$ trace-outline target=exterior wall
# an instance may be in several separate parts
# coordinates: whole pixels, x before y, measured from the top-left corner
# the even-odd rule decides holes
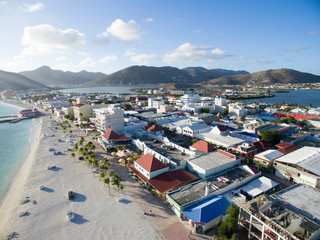
[[[93,112],[92,107],[91,105],[86,105],[88,104],[84,105],[80,107],[74,107],[74,117],[78,119],[82,118],[80,117],[81,113],[83,118],[84,117],[88,118],[92,112]]]
[[[320,188],[320,176],[313,175],[305,172],[296,168],[277,162],[276,161],[276,165],[274,165],[276,176],[285,179],[298,183],[299,183],[311,186],[316,188]]]
[[[134,167],[142,174],[147,178],[150,179],[150,173],[138,164],[135,162],[134,163]]]
[[[150,173],[150,178],[153,178],[165,172],[169,171],[169,167],[168,167],[161,169]]]
[[[202,226],[203,231],[206,231],[211,228],[218,225],[218,223],[219,225],[221,221],[222,223],[223,217],[221,214],[220,216],[219,216],[211,221],[205,225]]]
[[[240,165],[241,161],[242,160],[238,159],[233,161],[217,167],[209,170],[205,170],[192,162],[193,161],[188,161],[188,168],[190,172],[196,172],[199,177],[203,179],[210,176],[215,175],[219,173],[223,172],[236,166]],[[214,162],[214,159],[213,160]]]
[[[115,132],[120,135],[122,135],[124,130],[124,123],[123,110],[119,109],[109,109],[109,111],[102,111],[96,110],[94,111],[96,115],[96,121],[95,121],[97,128],[104,130],[102,131],[107,131],[111,129]]]
[[[72,107],[62,107],[62,112],[66,115],[74,115],[74,111]]]

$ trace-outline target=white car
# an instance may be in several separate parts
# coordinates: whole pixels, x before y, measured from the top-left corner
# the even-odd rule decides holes
[[[74,219],[75,217],[73,212],[69,210],[66,212],[67,219],[70,221]]]

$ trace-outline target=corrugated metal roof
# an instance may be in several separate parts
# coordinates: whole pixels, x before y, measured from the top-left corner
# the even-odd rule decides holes
[[[206,199],[190,207],[183,210],[182,212],[190,219],[194,222],[203,223],[208,223],[221,215],[225,215],[226,211],[230,204],[226,198],[222,196],[214,196],[214,197],[210,199]]]
[[[294,164],[304,168],[309,171],[314,173],[315,174],[320,176],[320,148],[314,147],[304,147],[281,157],[276,160],[276,161],[286,163]]]

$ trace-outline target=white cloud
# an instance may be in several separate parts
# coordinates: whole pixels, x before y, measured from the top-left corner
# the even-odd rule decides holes
[[[144,65],[149,64],[149,60],[155,57],[157,55],[153,54],[139,54],[141,55],[137,55],[130,57],[131,61],[139,65]]]
[[[224,51],[218,48],[216,48],[211,51],[212,55],[212,57],[216,59],[221,58],[225,58],[223,57],[227,56],[227,53]]]
[[[105,46],[109,43],[109,39],[107,35],[105,34],[99,34],[95,39],[91,40],[91,43],[95,45],[101,46]]]
[[[120,19],[116,19],[107,29],[102,35],[107,37],[107,36],[111,35],[123,41],[131,41],[139,39],[142,34],[141,29],[140,31],[140,26],[133,20],[128,21],[127,23]]]
[[[148,22],[153,22],[155,20],[152,18],[148,18],[144,20]]]
[[[66,59],[66,58],[62,56],[63,57],[58,57],[57,56],[56,61],[65,61]]]
[[[63,52],[70,51],[85,45],[85,35],[77,30],[71,29],[62,30],[46,24],[34,26],[33,27],[29,26],[24,28],[24,34],[22,38],[22,44],[28,46],[22,51],[21,57],[29,55],[33,55],[46,54],[54,52]]]
[[[83,67],[95,67],[95,63],[93,59],[89,57],[86,58],[78,64],[80,65],[78,66]]]
[[[0,2],[0,7],[2,7],[7,8],[8,6],[8,1],[3,0],[1,1]]]
[[[44,8],[46,6],[43,3],[39,2],[35,4],[24,4],[24,8],[23,11],[30,12],[32,12],[40,10]]]
[[[115,55],[108,55],[104,57],[99,60],[99,62],[104,63],[113,62],[117,60],[117,56]]]
[[[300,46],[298,47],[294,47],[285,49],[282,51],[289,52],[295,52],[303,50],[310,48],[310,46]]]
[[[191,62],[201,60],[210,60],[223,58],[228,56],[226,52],[218,48],[212,49],[212,47],[210,46],[196,46],[189,43],[185,43],[181,45],[171,53],[167,54],[163,57],[163,61],[168,63],[175,62]]]
[[[132,48],[127,50],[126,49],[125,56],[132,56],[136,54],[135,49],[136,48]]]

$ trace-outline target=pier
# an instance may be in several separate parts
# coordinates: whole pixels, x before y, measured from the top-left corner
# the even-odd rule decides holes
[[[0,118],[0,123],[8,122],[11,123],[15,123],[25,119],[29,119],[26,117],[18,117],[18,115],[16,114],[12,114],[10,115],[1,115]]]

